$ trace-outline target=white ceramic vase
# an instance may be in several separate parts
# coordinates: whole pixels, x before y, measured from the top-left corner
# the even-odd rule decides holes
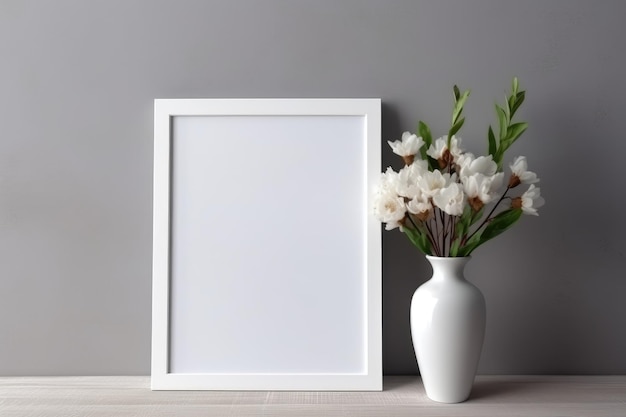
[[[426,256],[433,269],[432,278],[417,289],[412,297],[410,316],[412,339],[420,372],[427,396],[434,401],[446,403],[456,403],[464,401],[469,397],[474,380],[483,344],[486,318],[485,300],[479,289],[465,279],[464,268],[471,257],[442,257]]]

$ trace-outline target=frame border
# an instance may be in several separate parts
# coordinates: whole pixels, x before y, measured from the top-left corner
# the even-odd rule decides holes
[[[325,391],[381,391],[382,387],[382,259],[380,224],[368,212],[366,235],[366,307],[367,337],[365,349],[366,355],[366,372],[359,374],[315,373],[291,374],[240,374],[211,373],[185,374],[169,373],[170,259],[171,145],[173,139],[172,120],[174,116],[289,116],[365,116],[366,188],[368,207],[363,208],[368,211],[371,205],[372,191],[381,171],[381,100],[369,98],[357,99],[154,99],[154,165],[153,194],[153,258],[151,390],[302,390]]]

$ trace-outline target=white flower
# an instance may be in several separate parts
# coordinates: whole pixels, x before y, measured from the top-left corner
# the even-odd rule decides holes
[[[498,174],[488,176],[479,172],[464,178],[463,179],[464,190],[469,199],[478,198],[483,204],[487,204],[497,198],[499,188],[502,186],[504,175],[503,173],[496,173]]]
[[[451,183],[445,188],[441,189],[437,195],[433,196],[433,200],[434,204],[446,213],[455,216],[459,216],[463,213],[465,196],[464,195],[462,186],[457,183]]]
[[[495,175],[489,176],[479,173],[470,176],[463,179],[463,189],[469,199],[477,198],[484,204],[490,203],[498,197],[498,189],[502,184],[502,180],[505,176],[501,172]]]
[[[464,167],[472,162],[475,158],[474,154],[470,152],[467,152],[463,153],[457,158],[456,163],[459,167],[458,169],[459,171]]]
[[[504,173],[500,172],[492,176],[491,177],[490,192],[493,193],[498,193],[498,191],[502,186],[504,182]]]
[[[424,173],[429,171],[428,166],[428,162],[425,160],[419,159],[414,161],[411,165],[411,166],[414,171],[415,175],[421,175]]]
[[[414,156],[419,152],[419,148],[425,144],[422,138],[410,133],[407,131],[402,134],[402,139],[393,142],[389,141],[388,142],[394,153],[398,155],[403,157]]]
[[[417,215],[420,220],[425,220],[429,217],[432,212],[433,207],[429,200],[429,198],[420,192],[420,193],[411,200],[406,204],[407,208],[410,213]]]
[[[423,160],[416,160],[411,165],[407,165],[400,170],[397,177],[396,192],[401,196],[411,199],[415,197],[420,191],[417,182],[418,178],[428,171],[427,162]]]
[[[538,216],[537,209],[543,205],[544,205],[545,201],[540,195],[540,188],[534,186],[532,183],[529,188],[521,197],[521,207],[524,213],[526,214]]]
[[[444,188],[454,181],[455,176],[451,177],[449,173],[442,174],[438,169],[433,171],[428,171],[418,178],[417,184],[423,193],[428,197],[432,197],[438,193],[440,189]]]
[[[375,192],[378,194],[382,194],[392,192],[396,192],[398,187],[399,179],[399,174],[390,167],[389,166],[385,172],[380,174],[379,180],[376,186]]]
[[[374,214],[381,222],[386,223],[386,230],[391,230],[400,226],[400,221],[404,218],[406,211],[406,206],[403,198],[392,192],[377,193],[374,198],[373,209]]]
[[[527,162],[525,156],[518,156],[510,166],[512,172],[512,176],[508,185],[512,188],[520,184],[531,184],[539,182],[539,180],[534,172],[527,171]]]
[[[497,164],[493,160],[492,155],[484,156],[479,156],[478,158],[474,158],[472,154],[467,153],[459,156],[457,163],[460,167],[460,177],[462,178],[471,176],[478,173],[488,176],[493,176],[497,170]]]
[[[439,138],[435,140],[427,151],[427,155],[431,156],[433,158],[438,160],[442,160],[444,156],[446,150],[448,150],[447,143],[447,135]],[[453,135],[451,139],[450,147],[449,151],[452,156],[455,162],[463,152],[460,148],[461,139]]]

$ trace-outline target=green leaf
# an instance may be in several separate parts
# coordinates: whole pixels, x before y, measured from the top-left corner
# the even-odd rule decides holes
[[[466,90],[458,99],[455,103],[455,104],[452,116],[452,124],[456,124],[457,121],[463,109],[463,107],[466,101],[470,94],[470,90]]]
[[[418,131],[425,143],[425,147],[427,148],[431,146],[432,142],[432,136],[431,132],[429,128],[424,122],[420,121],[419,120],[418,127]]]
[[[480,239],[481,237],[481,233],[477,233],[469,239],[464,246],[460,248],[458,252],[458,256],[469,256],[474,249],[481,243]]]
[[[499,137],[497,141],[492,128],[490,127],[488,133],[489,154],[493,155],[493,160],[497,163],[498,171],[502,169],[504,155],[507,150],[524,132],[529,127],[527,123],[511,123],[514,115],[525,99],[525,91],[518,91],[519,87],[518,77],[514,77],[512,83],[512,91],[510,96],[506,98],[506,104],[504,108],[496,104],[495,106],[499,124]]]
[[[450,246],[450,251],[449,253],[451,257],[457,257],[460,245],[461,240],[460,238],[456,238],[452,243],[451,248]]]
[[[420,154],[422,159],[429,161],[429,166],[434,167],[434,163],[430,161],[431,158],[427,155],[427,151],[430,147],[432,143],[432,135],[430,130],[428,126],[423,122],[419,120],[418,126],[418,130],[419,134],[423,139],[425,144],[420,149]]]
[[[454,239],[450,248],[450,256],[458,256],[460,248],[461,243],[466,236],[470,226],[475,220],[474,219],[476,213],[474,213],[470,206],[466,205],[462,214],[459,218],[455,225],[455,234]],[[482,210],[479,212],[482,213]]]
[[[512,110],[515,103],[515,97],[516,96],[512,95],[508,97],[507,104],[509,117],[512,118],[514,113]]]
[[[528,123],[524,122],[519,122],[521,123],[516,123],[509,126],[507,136],[506,142],[510,143],[509,144],[509,145],[513,143],[519,136],[521,136],[528,127]]]
[[[469,256],[477,247],[499,235],[509,228],[521,217],[522,211],[521,209],[510,209],[500,213],[492,219],[482,233],[476,233],[463,247],[459,249],[458,256]]]
[[[521,105],[524,101],[525,97],[525,91],[522,91],[516,94],[514,103],[511,109],[511,117],[513,117],[513,115]]]
[[[508,125],[508,123],[511,119],[510,109],[508,105],[508,98],[505,94],[505,96],[504,100],[506,105],[501,109],[505,112],[507,123]]]
[[[465,118],[462,118],[453,125],[448,134],[448,146],[450,146],[450,142],[453,135],[457,133],[463,125],[465,120]]]
[[[506,230],[514,224],[521,217],[522,213],[522,209],[517,208],[504,211],[500,213],[491,220],[481,235],[480,244],[482,244],[491,239],[497,236]]]
[[[462,238],[467,232],[471,219],[472,214],[472,210],[470,206],[466,205],[462,214],[458,220],[455,225],[455,238]]]
[[[459,99],[460,95],[460,91],[457,85],[454,85],[453,87],[453,91],[455,100],[455,104]]]
[[[465,205],[463,212],[460,218],[458,223],[464,223],[465,227],[469,226],[473,211],[469,205]]]
[[[484,207],[482,207],[479,211],[475,212],[472,213],[468,227],[474,224],[483,217]]]
[[[404,226],[403,231],[404,233],[413,244],[415,246],[423,253],[427,255],[431,255],[431,250],[430,243],[426,235],[417,230],[411,229]]]
[[[497,165],[497,172],[502,171],[504,154],[505,152],[508,148],[505,143],[501,145],[498,149],[494,158],[493,158]]]
[[[499,130],[500,135],[499,137],[501,141],[505,139],[506,137],[508,123],[508,119],[504,110],[500,106],[496,105],[496,110],[499,122],[500,132]]]
[[[497,149],[497,146],[495,136],[491,127],[492,126],[489,126],[488,135],[488,153],[494,157]]]

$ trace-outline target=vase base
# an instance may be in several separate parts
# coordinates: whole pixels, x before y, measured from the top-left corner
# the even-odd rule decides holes
[[[469,399],[469,395],[464,397],[443,397],[431,396],[427,394],[426,394],[429,399],[435,402],[447,404],[452,404],[461,403],[466,401]]]
[[[461,403],[466,401],[469,399],[473,385],[473,379],[471,382],[465,381],[465,383],[460,383],[457,381],[450,382],[438,381],[439,385],[434,385],[432,381],[425,383],[422,376],[422,381],[424,385],[424,390],[427,397],[431,400],[435,402],[450,404]]]

